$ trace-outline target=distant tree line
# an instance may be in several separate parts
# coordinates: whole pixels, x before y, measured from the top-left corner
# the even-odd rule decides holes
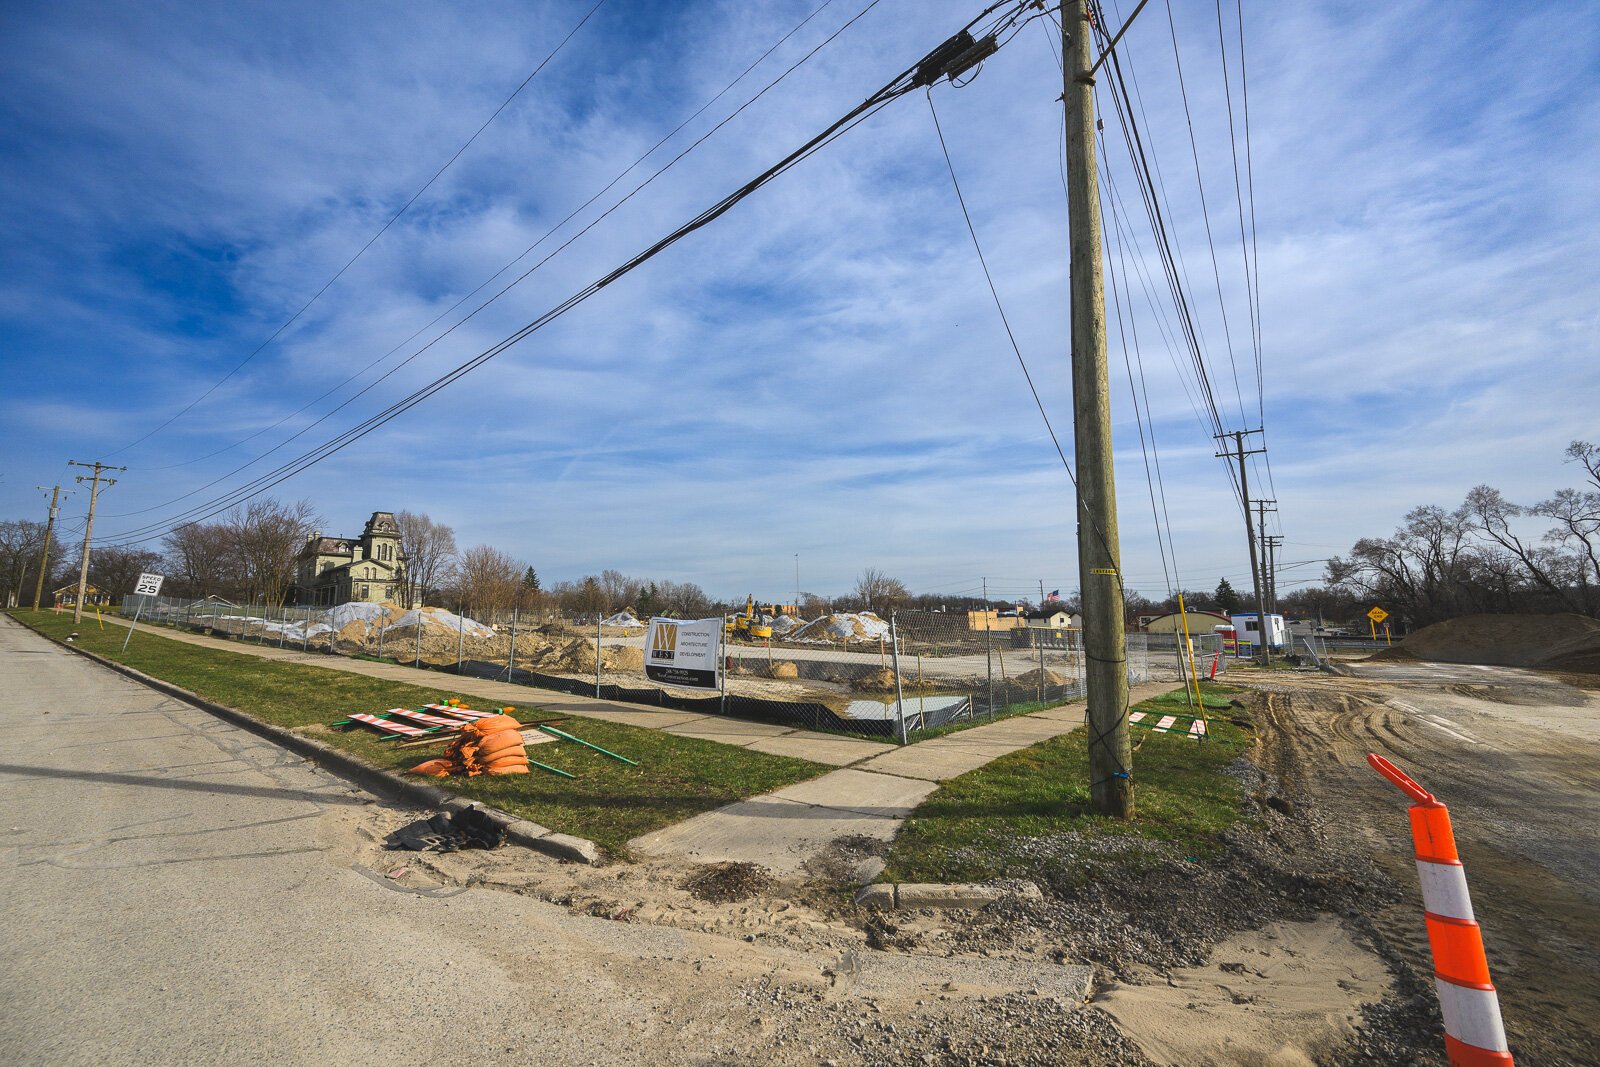
[[[1583,473],[1578,485],[1531,504],[1516,504],[1488,485],[1477,486],[1453,511],[1433,505],[1415,508],[1390,537],[1359,539],[1347,554],[1328,560],[1325,585],[1281,593],[1277,605],[1284,614],[1350,624],[1371,604],[1382,604],[1406,630],[1464,614],[1572,612],[1600,618],[1600,446],[1575,440],[1564,454]],[[604,616],[628,609],[639,616],[707,617],[743,607],[743,602],[716,601],[696,583],[629,576],[613,569],[546,585],[532,564],[486,543],[459,551],[453,529],[422,513],[400,512],[396,517],[407,567],[402,606],[438,605],[477,615],[517,609],[544,615]],[[277,606],[292,602],[296,557],[310,533],[326,523],[311,504],[263,498],[234,508],[217,521],[179,526],[156,549],[110,544],[92,548],[88,581],[117,600],[130,593],[141,570],[166,574],[165,594],[184,599],[214,595],[235,603]],[[918,611],[959,613],[979,609],[1027,611],[1036,607],[1029,599],[986,601],[978,596],[912,592],[902,581],[869,566],[846,594],[831,598],[802,592],[800,611],[809,618],[831,611]],[[0,605],[31,604],[46,525],[32,520],[0,521]],[[1254,609],[1253,598],[1222,579],[1214,590],[1184,590],[1186,607],[1225,614]],[[78,549],[57,537],[52,545],[44,595],[78,580]],[[1154,600],[1129,589],[1124,596],[1127,626],[1134,629],[1140,617],[1177,611],[1177,595]],[[1076,593],[1049,603],[1074,613],[1080,610]]]
[[[1563,454],[1582,471],[1579,486],[1556,490],[1549,498],[1530,504],[1516,504],[1488,485],[1477,486],[1453,511],[1431,504],[1413,509],[1391,536],[1358,540],[1348,554],[1327,562],[1328,587],[1382,605],[1413,628],[1466,614],[1571,612],[1600,618],[1600,446],[1575,440]]]

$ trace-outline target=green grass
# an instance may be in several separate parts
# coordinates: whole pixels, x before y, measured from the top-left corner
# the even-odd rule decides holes
[[[530,757],[578,776],[570,780],[535,769],[529,776],[422,779],[566,833],[591,839],[616,854],[631,838],[737,800],[817,776],[831,768],[811,762],[574,715],[558,727],[640,763],[634,768],[567,741],[530,746]],[[476,708],[496,708],[496,700],[473,697],[472,678],[419,687],[309,665],[276,662],[230,651],[185,643],[142,631],[134,634],[126,655],[120,651],[126,628],[108,622],[102,629],[90,616],[74,628],[70,615],[19,610],[12,617],[60,640],[76,629],[81,647],[268,722],[327,742],[388,770],[402,770],[440,754],[444,745],[400,749],[363,727],[349,732],[326,725],[352,711],[379,712],[391,707],[414,707],[456,696]],[[538,718],[536,699],[516,706],[524,718]]]
[[[916,809],[894,842],[883,881],[980,881],[1000,877],[1032,878],[1057,883],[1105,875],[1106,849],[1076,871],[1062,871],[1059,860],[1043,859],[1027,847],[1029,840],[1068,833],[1101,838],[1113,846],[1120,837],[1169,842],[1188,857],[1215,855],[1219,833],[1241,820],[1242,787],[1222,770],[1239,755],[1251,732],[1229,721],[1239,710],[1211,710],[1212,742],[1196,743],[1176,734],[1157,733],[1133,726],[1136,819],[1124,822],[1095,815],[1090,806],[1087,731],[1079,730],[1010,754],[943,784]],[[1181,688],[1137,705],[1136,710],[1181,714],[1188,710]],[[1234,687],[1202,682],[1202,694],[1208,705],[1225,705]],[[1126,863],[1148,862],[1148,850],[1128,849]]]

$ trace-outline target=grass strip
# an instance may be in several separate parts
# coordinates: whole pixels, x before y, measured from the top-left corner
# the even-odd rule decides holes
[[[1242,790],[1238,780],[1223,772],[1253,735],[1222,713],[1211,715],[1212,740],[1198,743],[1179,733],[1135,732],[1136,819],[1126,822],[1095,815],[1090,802],[1087,733],[1081,729],[1014,752],[942,784],[915,811],[895,840],[881,880],[901,882],[984,881],[1005,876],[1060,884],[1063,872],[1043,868],[1056,863],[1050,850],[1029,847],[1037,839],[1066,834],[1150,839],[1171,842],[1192,857],[1216,854],[1218,834],[1240,821]],[[1182,688],[1140,703],[1132,710],[1183,715],[1187,707]],[[1207,703],[1224,703],[1235,687],[1202,682]],[[1138,862],[1139,853],[1130,849],[1128,862]]]
[[[639,764],[632,767],[568,740],[533,747],[539,760],[577,777],[570,780],[547,774],[423,780],[563,832],[588,838],[613,853],[622,853],[627,840],[726,804],[812,778],[833,768],[803,760],[761,753],[734,746],[573,715],[563,725],[585,741],[627,756]],[[397,772],[430,758],[430,751],[399,749],[365,727],[345,732],[327,725],[353,711],[379,713],[392,707],[418,707],[456,697],[475,708],[495,708],[499,701],[474,696],[470,677],[433,687],[398,683],[300,663],[286,663],[180,641],[142,630],[135,634],[126,653],[120,650],[127,629],[121,624],[99,627],[89,618],[75,628],[69,615],[18,610],[11,617],[53,638],[64,639],[76,628],[79,646],[219,703],[336,746],[382,768]],[[517,705],[517,712],[536,719],[542,712],[536,703]]]

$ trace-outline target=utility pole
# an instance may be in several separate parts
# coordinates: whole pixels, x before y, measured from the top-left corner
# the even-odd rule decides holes
[[[76,476],[78,482],[91,481],[91,493],[82,552],[79,581],[74,613],[74,624],[81,622],[83,606],[86,595],[93,523],[97,499],[102,483],[109,486],[116,484],[116,479],[102,477],[106,470],[126,471],[127,467],[110,467],[97,461],[92,464],[69,460],[69,465],[83,466],[94,469],[92,477]]]
[[[1277,511],[1275,500],[1258,499],[1252,503],[1256,513],[1256,529],[1262,564],[1262,588],[1264,595],[1264,610],[1272,614],[1276,611],[1273,567],[1270,561],[1271,555],[1266,523],[1266,515]]]
[[[58,506],[61,487],[57,485],[51,488],[52,495],[46,531],[41,552],[41,560],[37,579],[32,611],[38,611],[42,595],[45,578],[48,568],[50,546],[53,539],[53,532],[58,514]],[[37,489],[44,492],[44,487],[38,485]]]
[[[1276,550],[1283,542],[1283,537],[1274,535],[1266,537],[1266,562],[1265,581],[1270,609],[1274,614],[1278,614],[1278,603],[1276,579]]]
[[[1077,536],[1084,621],[1091,798],[1096,813],[1127,819],[1133,817],[1132,756],[1127,724],[1128,690],[1123,600],[1112,444],[1102,261],[1102,235],[1095,146],[1094,65],[1088,0],[1065,0],[1061,6],[1069,220],[1071,335],[1077,510]]]
[[[1246,456],[1265,452],[1265,448],[1246,450],[1245,437],[1264,432],[1258,429],[1237,431],[1214,435],[1217,440],[1232,438],[1234,447],[1228,451],[1215,453],[1218,457],[1237,458],[1238,464],[1241,497],[1258,619],[1257,638],[1264,655],[1267,655],[1265,607],[1260,563],[1258,558],[1255,525],[1251,512]]]

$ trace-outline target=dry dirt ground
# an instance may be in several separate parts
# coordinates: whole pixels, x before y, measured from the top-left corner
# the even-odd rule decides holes
[[[1394,761],[1449,806],[1513,1051],[1521,1064],[1600,1064],[1600,688],[1600,676],[1558,674],[1500,667],[1393,661],[1347,664],[1343,676],[1287,673],[1266,684],[1263,714],[1275,743],[1267,745],[1263,768],[1293,791],[1310,797],[1351,846],[1366,852],[1400,891],[1397,896],[1370,899],[1360,919],[1394,970],[1399,994],[1382,1008],[1380,1026],[1404,1035],[1440,1026],[1429,986],[1431,972],[1405,807],[1408,802],[1364,763],[1369,751]]]

